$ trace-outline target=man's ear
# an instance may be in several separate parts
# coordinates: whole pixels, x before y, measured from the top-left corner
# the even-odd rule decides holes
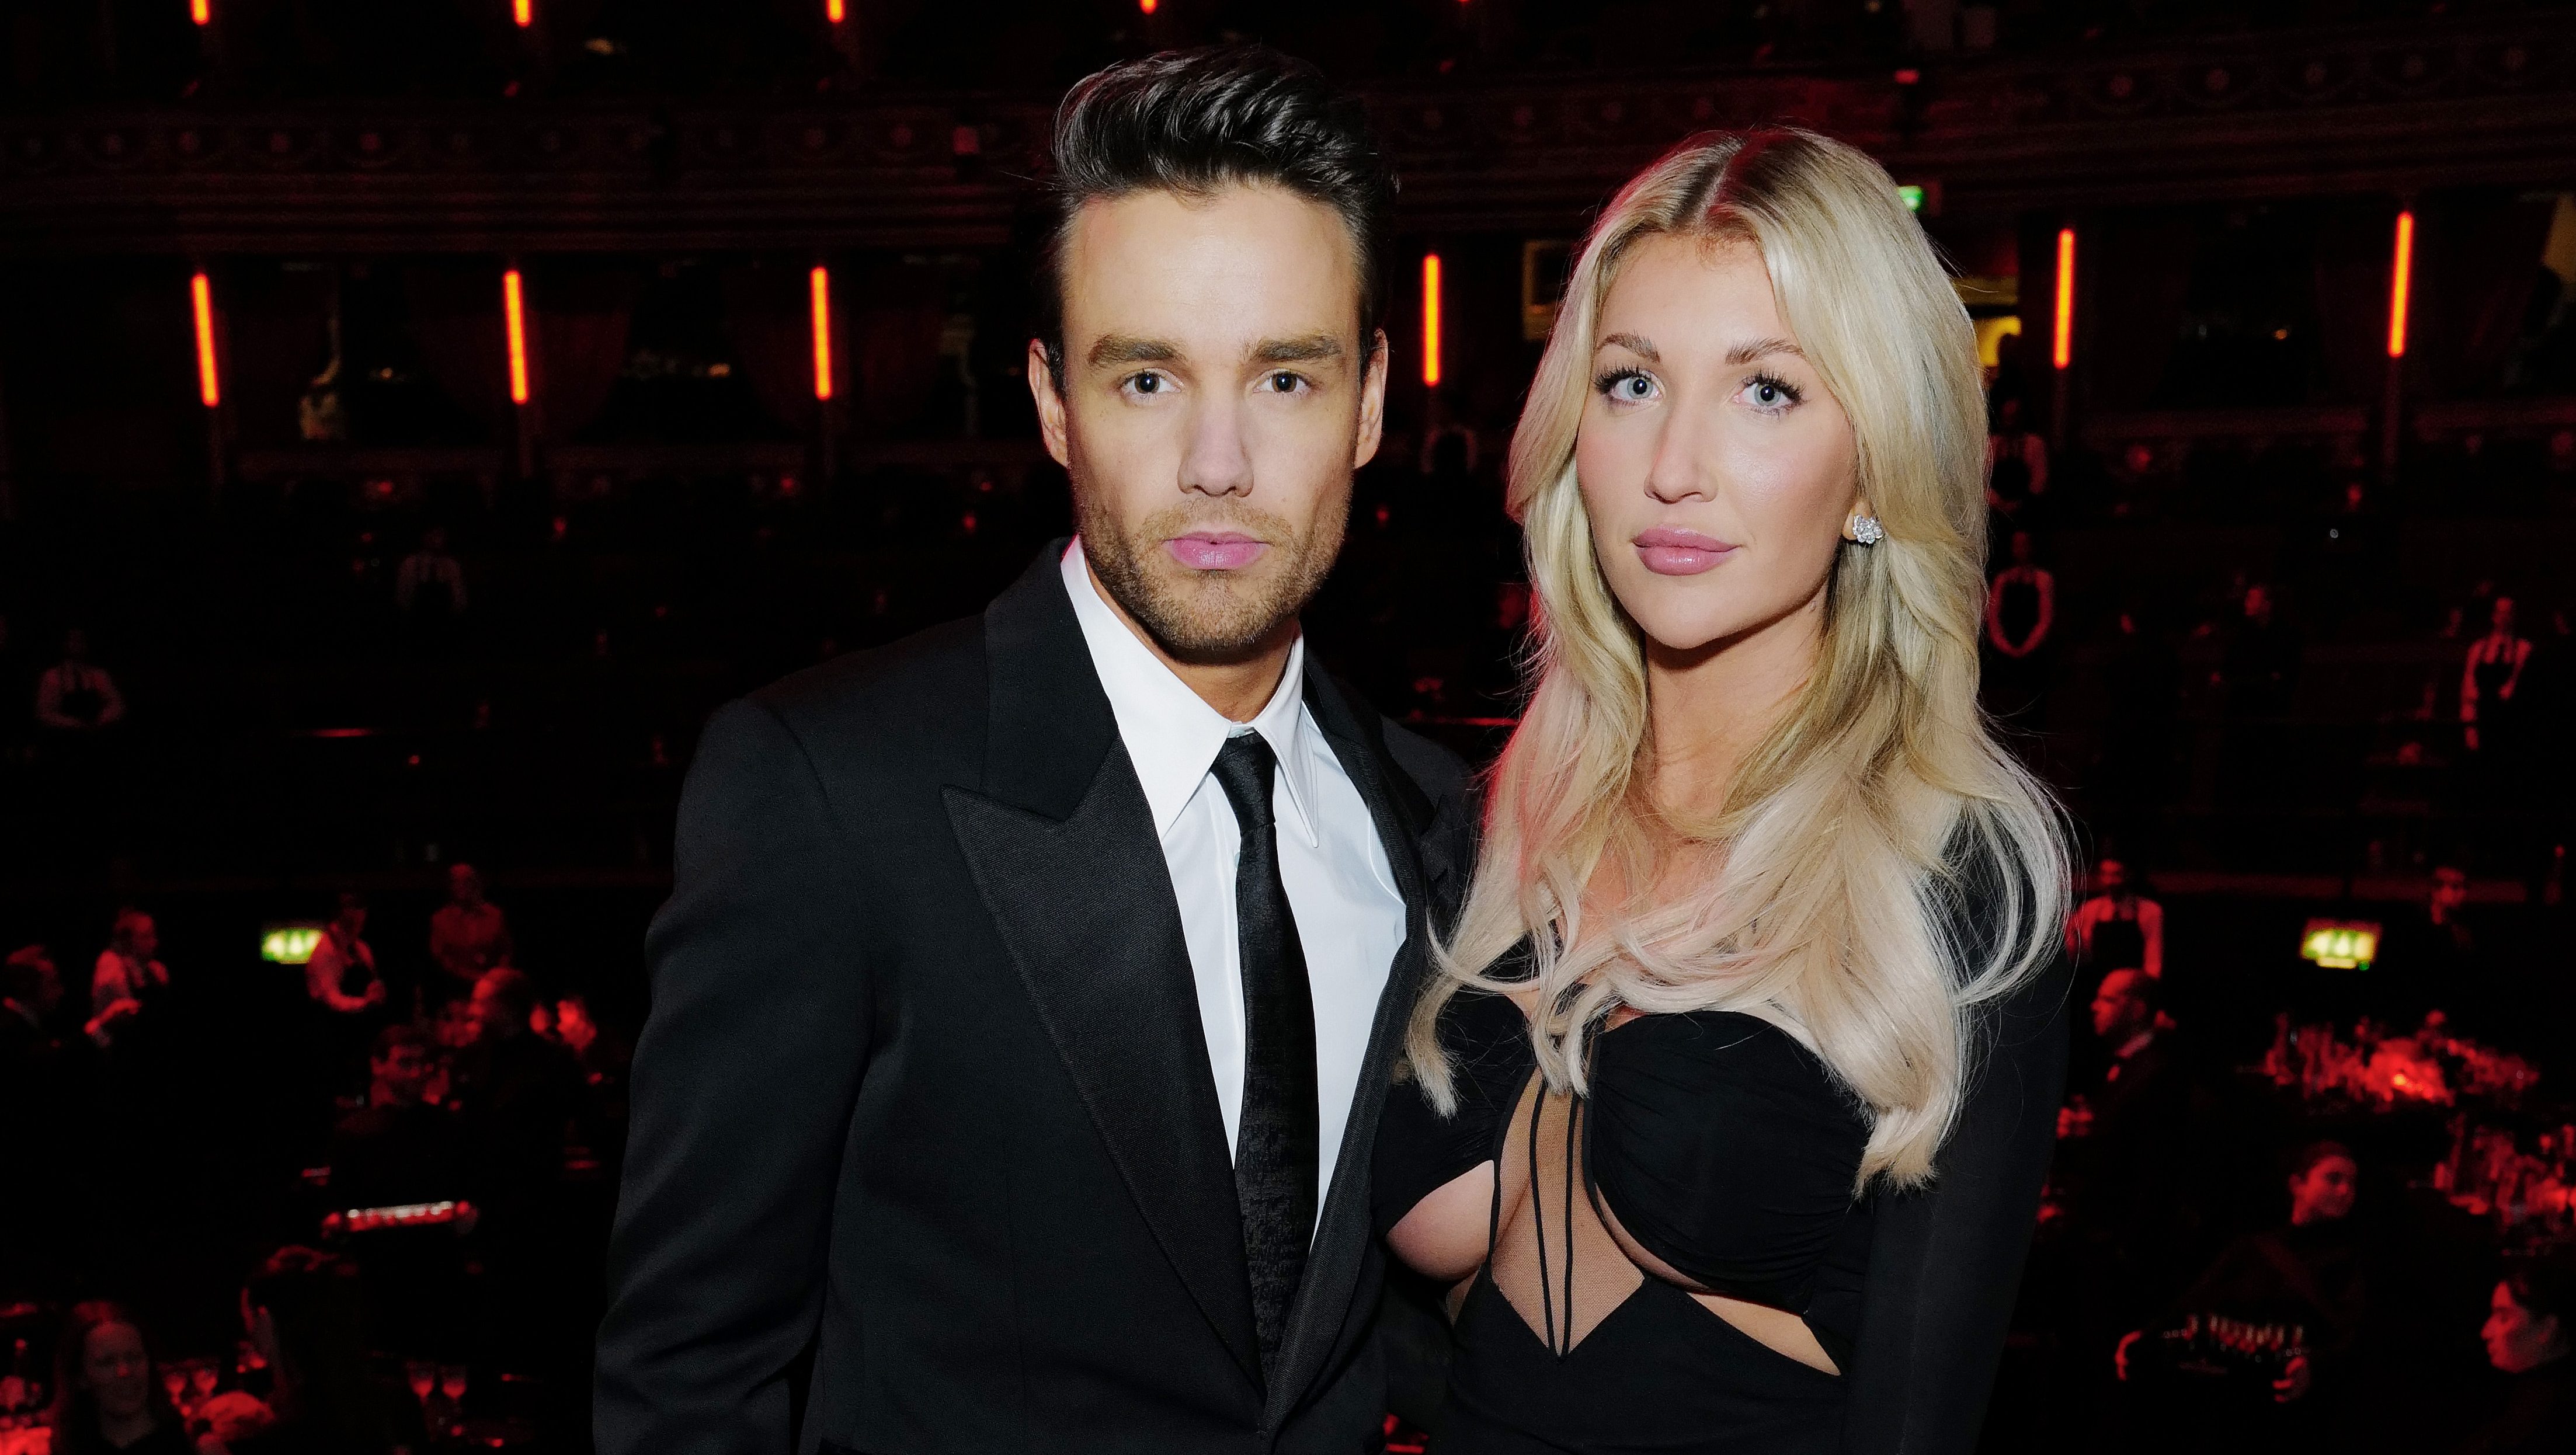
[[[1352,465],[1354,470],[1366,465],[1374,456],[1381,444],[1384,400],[1389,373],[1391,352],[1385,332],[1381,329],[1376,331],[1368,349],[1361,390],[1359,426]]]
[[[1042,438],[1049,454],[1059,465],[1070,468],[1067,440],[1067,413],[1060,382],[1056,378],[1044,342],[1033,337],[1028,344],[1025,373],[1040,422]]]

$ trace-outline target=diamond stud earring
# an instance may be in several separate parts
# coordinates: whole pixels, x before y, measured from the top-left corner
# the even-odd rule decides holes
[[[1885,537],[1884,527],[1874,515],[1856,513],[1848,520],[1850,537],[1855,543],[1865,546],[1874,545]]]

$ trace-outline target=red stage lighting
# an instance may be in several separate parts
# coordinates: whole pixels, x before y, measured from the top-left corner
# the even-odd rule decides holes
[[[843,23],[847,17],[845,0],[826,0],[825,9],[827,21],[836,25]]]
[[[811,270],[811,316],[814,396],[819,401],[829,401],[833,393],[830,329],[830,303],[829,276],[826,268],[818,265]]]
[[[1437,386],[1442,380],[1442,261],[1437,253],[1424,255],[1422,267],[1423,333],[1422,380],[1426,386]]]
[[[193,23],[203,28],[211,23],[211,0],[190,0],[190,16]]]
[[[2061,229],[2058,235],[2052,360],[2055,368],[2063,370],[2071,366],[2076,250],[2076,232],[2070,227]]]
[[[509,372],[510,395],[514,404],[524,406],[530,400],[522,278],[518,268],[505,270],[503,281]]]
[[[214,332],[214,317],[209,276],[199,270],[191,276],[191,292],[197,360],[202,403],[209,409],[216,407],[221,402]]]
[[[2414,219],[2411,211],[2401,211],[2397,216],[2389,311],[2387,354],[2393,359],[2403,357],[2406,347],[2407,319],[2411,281],[2411,260]]]
[[[533,0],[512,0],[513,19],[516,26],[523,29],[530,28],[533,23]]]

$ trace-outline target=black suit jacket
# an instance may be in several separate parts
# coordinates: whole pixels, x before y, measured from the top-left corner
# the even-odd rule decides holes
[[[1276,1379],[1262,1378],[1231,1168],[1174,892],[1150,814],[1059,577],[1059,541],[980,617],[797,674],[717,713],[703,737],[680,807],[674,892],[647,936],[654,1004],[634,1061],[632,1140],[611,1251],[612,1304],[599,1338],[595,1424],[602,1455],[737,1452],[1358,1451],[1375,1447],[1384,1381],[1368,1333],[1384,1265],[1368,1225],[1369,1146],[1429,940],[1464,886],[1473,832],[1457,759],[1354,706],[1310,666],[1306,703],[1373,814],[1408,913]]]

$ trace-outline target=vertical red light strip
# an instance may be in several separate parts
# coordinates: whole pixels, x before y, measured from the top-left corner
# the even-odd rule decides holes
[[[847,17],[845,0],[826,0],[825,9],[827,21],[835,25],[843,23]]]
[[[826,268],[818,265],[811,270],[811,314],[814,396],[819,401],[827,401],[833,397],[832,360],[830,337],[830,299],[829,276]]]
[[[1442,261],[1437,253],[1424,255],[1422,269],[1423,322],[1422,381],[1427,386],[1438,386],[1442,377]]]
[[[221,402],[214,330],[214,317],[209,276],[200,270],[191,276],[191,290],[197,361],[200,378],[201,400],[205,407],[212,409]]]
[[[515,405],[526,405],[530,398],[523,299],[522,276],[517,268],[505,270],[503,281],[506,331],[508,353],[510,396]]]
[[[2071,366],[2076,250],[2076,232],[2071,228],[2062,228],[2058,234],[2052,359],[2054,367],[2063,371]]]
[[[2402,358],[2405,354],[2411,279],[2411,259],[2414,219],[2411,211],[2401,211],[2397,216],[2388,322],[2387,355],[2393,359]]]
[[[208,26],[211,22],[211,0],[190,0],[190,16],[193,23],[200,27]]]
[[[533,0],[512,0],[512,12],[515,25],[523,29],[530,28],[533,24]]]

